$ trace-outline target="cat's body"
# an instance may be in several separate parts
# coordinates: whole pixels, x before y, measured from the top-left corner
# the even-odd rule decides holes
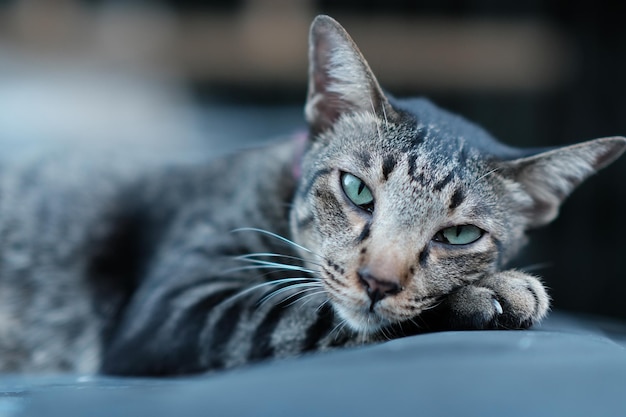
[[[311,34],[311,81],[306,111],[311,134],[212,162],[159,169],[61,169],[62,161],[39,161],[32,167],[4,169],[0,175],[0,369],[7,371],[32,370],[101,371],[118,374],[152,375],[179,374],[226,368],[257,360],[370,342],[426,331],[456,328],[527,328],[546,315],[550,299],[537,278],[503,268],[524,243],[526,230],[543,225],[556,217],[560,202],[588,175],[611,162],[624,150],[624,138],[608,138],[542,153],[518,150],[498,143],[480,128],[421,99],[397,100],[384,96],[371,71],[343,29],[326,16],[315,20]]]

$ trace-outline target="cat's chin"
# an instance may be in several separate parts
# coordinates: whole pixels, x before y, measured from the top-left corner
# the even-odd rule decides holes
[[[337,314],[347,325],[352,330],[360,334],[372,335],[378,332],[383,328],[387,327],[395,322],[388,319],[375,310],[371,311],[367,308],[348,308],[342,305],[335,303],[334,307]]]

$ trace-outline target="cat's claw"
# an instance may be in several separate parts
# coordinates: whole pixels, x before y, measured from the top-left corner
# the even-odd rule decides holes
[[[496,310],[497,313],[499,314],[503,314],[503,310],[501,305],[499,301],[497,299],[493,298],[492,301],[493,305]]]

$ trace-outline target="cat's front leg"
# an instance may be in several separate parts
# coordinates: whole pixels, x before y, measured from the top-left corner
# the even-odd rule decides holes
[[[446,301],[449,315],[449,326],[458,329],[525,329],[539,322],[547,313],[549,309],[550,299],[542,283],[536,277],[514,270],[508,270],[489,275],[470,285],[463,287],[449,296]]]

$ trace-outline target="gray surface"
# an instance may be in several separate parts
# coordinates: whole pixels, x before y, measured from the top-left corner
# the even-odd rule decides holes
[[[193,378],[142,380],[67,375],[43,377],[0,375],[0,416],[227,416],[231,415],[362,416],[426,415],[431,416],[626,416],[626,331],[624,326],[592,322],[553,315],[542,329],[520,332],[451,332],[406,338],[375,346],[262,365],[223,374]],[[30,152],[32,147],[46,143],[51,147],[98,143],[104,137],[107,144],[116,136],[116,143],[153,148],[190,152],[210,147],[212,154],[256,143],[258,139],[288,133],[302,125],[301,108],[227,108],[216,105],[200,111],[175,91],[123,80],[95,81],[59,70],[52,78],[49,69],[27,63],[28,73],[21,67],[5,72],[0,83],[4,93],[0,100],[0,146],[3,157],[18,151]],[[568,276],[568,283],[575,292],[587,287]],[[597,264],[585,258],[585,264],[597,269]],[[608,338],[600,328],[612,331]],[[618,305],[602,299],[604,305]]]
[[[626,416],[626,326],[612,323],[587,321],[554,314],[541,328],[529,331],[448,332],[410,337],[372,346],[259,365],[226,373],[191,378],[146,380],[72,376],[44,377],[5,376],[1,381],[5,395],[0,398],[0,415],[53,416],[247,416],[350,416],[415,415],[448,416]]]

